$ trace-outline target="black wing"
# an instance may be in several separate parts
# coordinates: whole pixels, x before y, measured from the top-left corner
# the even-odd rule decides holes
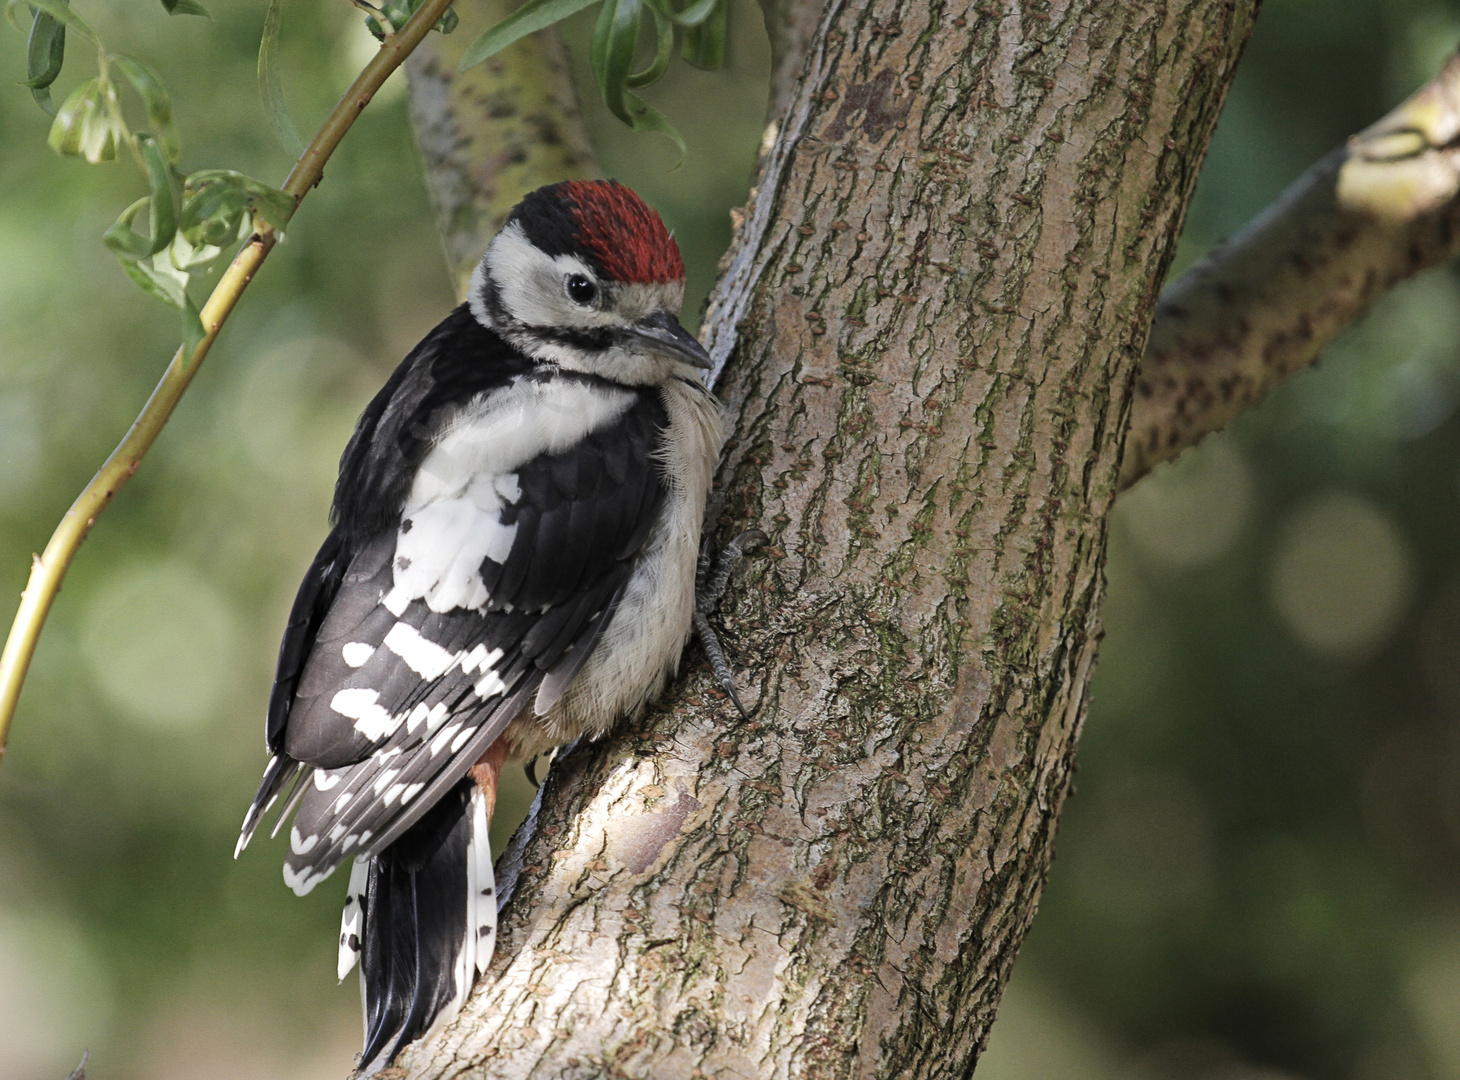
[[[332,513],[335,525],[303,578],[282,639],[266,720],[266,746],[273,756],[244,822],[238,850],[246,845],[261,815],[287,784],[300,776],[299,762],[282,752],[285,726],[294,704],[297,685],[325,617],[334,603],[344,576],[362,547],[399,520],[400,508],[416,470],[428,452],[432,422],[444,407],[501,387],[532,369],[529,361],[476,321],[465,304],[458,306],[412,350],[365,409],[342,456]]]
[[[495,511],[487,526],[513,529],[511,547],[499,561],[488,557],[474,567],[488,593],[481,607],[434,611],[426,598],[394,599],[399,543],[416,524],[402,521],[400,534],[383,533],[354,553],[315,632],[307,661],[298,677],[280,748],[288,758],[315,766],[296,814],[285,878],[304,893],[347,856],[378,851],[406,829],[461,777],[517,714],[535,702],[540,713],[550,707],[595,644],[638,560],[666,494],[668,484],[655,457],[668,421],[657,390],[633,395],[619,417],[560,453],[539,455],[514,471],[515,497]]]

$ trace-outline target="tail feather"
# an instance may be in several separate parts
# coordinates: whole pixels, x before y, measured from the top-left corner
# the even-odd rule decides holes
[[[337,969],[339,979],[343,981],[356,964],[361,953],[363,941],[364,913],[369,879],[370,859],[357,859],[352,868],[342,920]]]
[[[236,859],[249,843],[262,817],[273,804],[282,789],[289,783],[297,780],[305,765],[283,753],[277,753],[270,758],[260,785],[244,819],[234,853]]]
[[[455,1015],[468,995],[476,975],[487,967],[494,947],[496,923],[495,890],[487,831],[488,815],[484,797],[470,778],[457,785],[396,841],[369,862],[362,890],[357,891],[357,877],[365,864],[356,863],[342,926],[340,969],[345,974],[355,959],[348,940],[352,913],[363,909],[360,959],[367,1034],[360,1069],[367,1073],[385,1066],[408,1044]]]

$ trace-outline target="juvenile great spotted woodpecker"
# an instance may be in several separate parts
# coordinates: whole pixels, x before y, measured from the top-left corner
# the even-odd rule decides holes
[[[281,647],[265,730],[270,758],[234,855],[243,850],[268,807],[283,796],[278,828],[293,813],[284,881],[303,896],[346,860],[353,860],[340,938],[339,978],[360,962],[366,1016],[362,1072],[383,1067],[404,1046],[454,1014],[493,955],[497,902],[488,836],[500,769],[579,737],[596,738],[654,697],[673,673],[696,620],[696,566],[704,506],[722,441],[720,410],[698,375],[710,357],[677,321],[685,277],[679,250],[659,217],[633,191],[611,180],[558,183],[531,193],[514,209],[474,273],[468,297],[409,354],[364,412],[342,458],[329,534],[299,588]]]

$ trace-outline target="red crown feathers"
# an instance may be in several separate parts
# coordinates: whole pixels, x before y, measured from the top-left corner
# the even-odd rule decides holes
[[[629,188],[615,181],[570,181],[562,185],[563,194],[570,200],[579,241],[593,252],[606,273],[614,280],[650,284],[683,281],[685,274],[681,253],[659,215]]]

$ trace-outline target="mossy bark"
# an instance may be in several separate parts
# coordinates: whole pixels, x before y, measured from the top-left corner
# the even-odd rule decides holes
[[[456,1023],[402,1055],[401,1073],[414,1078],[969,1077],[1044,881],[1097,646],[1105,537],[1137,363],[1197,169],[1255,12],[1255,0],[994,0],[966,8],[895,0],[836,0],[826,7],[706,321],[734,431],[721,471],[720,535],[759,525],[774,542],[737,577],[723,622],[753,720],[742,722],[718,693],[697,652],[662,706],[602,744],[579,748],[556,765],[500,869],[507,894],[496,959]]]

